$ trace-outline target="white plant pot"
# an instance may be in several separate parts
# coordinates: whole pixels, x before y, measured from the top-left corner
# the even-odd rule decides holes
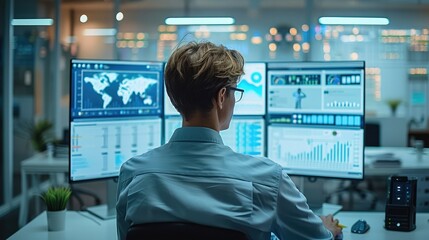
[[[66,209],[59,211],[47,211],[48,232],[49,231],[62,231],[66,228],[65,227]]]

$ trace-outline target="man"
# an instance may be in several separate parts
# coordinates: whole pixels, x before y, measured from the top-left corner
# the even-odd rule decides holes
[[[293,93],[293,97],[295,98],[295,109],[300,109],[302,108],[301,103],[302,99],[306,97],[306,94],[302,92],[301,88],[298,88],[296,92]]]
[[[118,235],[120,239],[125,239],[128,228],[134,224],[154,222],[189,222],[238,230],[247,234],[249,239],[269,239],[272,231],[281,239],[330,239],[341,232],[337,220],[333,220],[332,216],[318,218],[309,208],[305,198],[297,189],[287,174],[283,172],[279,165],[266,158],[249,156],[237,153],[223,144],[219,131],[229,128],[235,104],[240,96],[235,97],[235,93],[243,91],[236,87],[243,70],[244,60],[240,53],[208,42],[204,43],[191,42],[177,49],[170,58],[165,68],[165,82],[167,91],[172,103],[180,113],[183,120],[182,127],[176,130],[168,143],[158,148],[131,159],[124,163],[121,169],[118,185],[117,219]]]

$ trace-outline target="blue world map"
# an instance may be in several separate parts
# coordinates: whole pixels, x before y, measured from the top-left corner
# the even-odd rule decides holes
[[[139,72],[133,73],[128,72],[124,73],[120,72],[94,71],[83,71],[82,93],[83,103],[83,109],[89,110],[100,109],[113,109],[117,108],[124,109],[136,109],[153,108],[158,107],[160,101],[158,95],[159,83],[157,73],[143,73]]]

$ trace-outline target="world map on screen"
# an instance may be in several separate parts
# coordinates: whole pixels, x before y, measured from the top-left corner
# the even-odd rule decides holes
[[[144,73],[138,72],[134,73],[126,72],[115,72],[83,71],[82,98],[86,100],[82,103],[82,109],[110,109],[119,108],[123,109],[136,108],[147,108],[158,107],[159,103],[158,88],[159,88],[158,73]]]

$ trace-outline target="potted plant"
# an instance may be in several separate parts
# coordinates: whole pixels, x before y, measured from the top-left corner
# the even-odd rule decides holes
[[[41,197],[46,205],[47,211],[48,231],[59,231],[64,230],[65,224],[66,208],[71,195],[71,189],[68,187],[50,187],[46,192],[42,193]]]
[[[39,152],[42,152],[48,149],[47,148],[48,143],[52,142],[52,137],[50,132],[53,126],[53,125],[50,121],[46,120],[41,120],[35,124],[30,131],[30,135],[32,144],[35,150]]]
[[[391,99],[387,101],[387,103],[389,106],[391,110],[392,116],[396,116],[396,112],[398,107],[401,103],[401,100],[399,99]]]

